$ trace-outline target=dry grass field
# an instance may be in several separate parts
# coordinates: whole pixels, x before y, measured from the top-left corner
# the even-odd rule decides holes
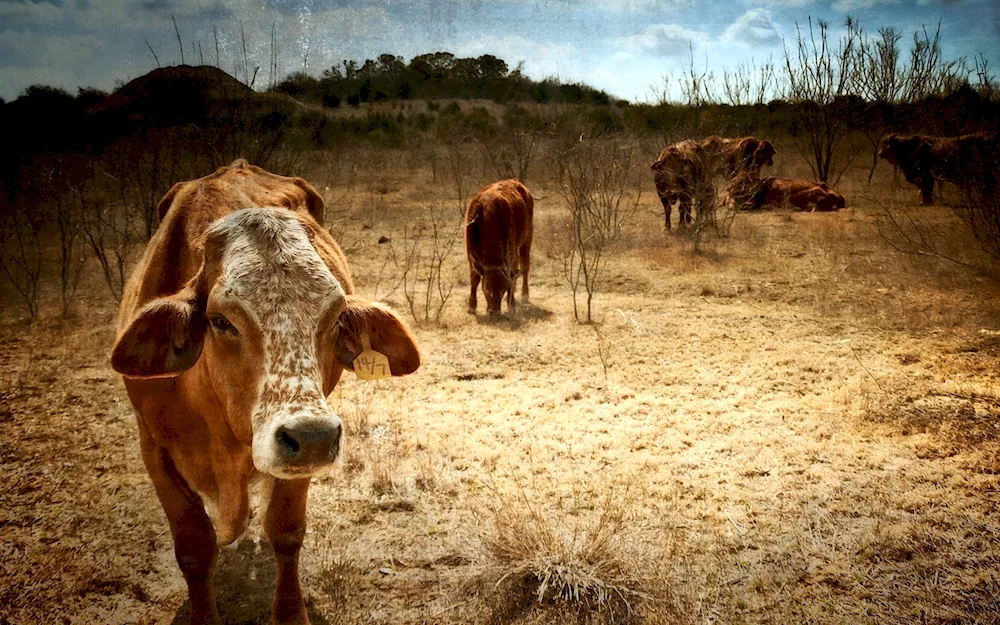
[[[728,237],[666,233],[648,169],[635,167],[642,189],[639,210],[610,254],[592,325],[575,323],[560,256],[564,205],[550,175],[527,181],[537,198],[531,303],[496,321],[465,313],[469,275],[460,238],[460,207],[446,173],[407,153],[384,150],[308,156],[304,172],[328,197],[328,225],[346,249],[361,294],[389,302],[410,319],[426,359],[416,375],[388,381],[360,382],[348,373],[329,400],[348,426],[346,461],[338,472],[313,480],[302,572],[313,624],[410,623],[999,623],[1000,612],[1000,284],[953,262],[898,252],[878,230],[885,205],[902,208],[947,229],[948,209],[917,207],[917,193],[881,165],[870,188],[859,170],[839,185],[849,207],[836,213],[769,212],[737,215]],[[186,623],[185,586],[174,561],[168,528],[140,459],[134,419],[120,380],[108,366],[115,307],[96,270],[86,276],[68,319],[58,318],[57,293],[42,293],[42,318],[27,325],[15,293],[3,291],[0,365],[0,623]],[[221,558],[216,580],[225,623],[268,623],[273,577],[270,551],[254,523],[249,538]],[[431,240],[430,208],[456,243],[443,266],[443,284],[453,287],[438,322],[417,322],[410,316],[403,273],[389,255]],[[776,175],[804,174],[779,142]],[[472,189],[490,180],[476,171]],[[954,254],[972,253],[958,240]]]

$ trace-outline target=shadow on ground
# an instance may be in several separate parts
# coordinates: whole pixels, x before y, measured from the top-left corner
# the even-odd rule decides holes
[[[215,575],[216,600],[222,622],[227,625],[271,625],[270,613],[275,581],[275,572],[273,551],[267,541],[262,540],[257,544],[245,539],[235,551],[223,550],[220,556]],[[170,625],[190,625],[190,602],[185,600]],[[315,611],[307,600],[307,613],[313,625],[330,625],[329,621]]]
[[[507,312],[497,315],[492,316],[485,314],[476,314],[475,318],[477,323],[495,326],[511,330],[519,329],[523,324],[544,321],[549,319],[553,314],[551,311],[540,307],[530,302],[519,302],[514,313]]]

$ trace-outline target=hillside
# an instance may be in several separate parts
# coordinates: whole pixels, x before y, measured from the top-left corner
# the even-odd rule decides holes
[[[212,66],[198,66],[181,65],[156,69],[131,81],[88,110],[90,114],[119,116],[144,120],[151,123],[163,123],[193,121],[207,116],[214,108],[232,101],[242,101],[257,94],[249,87],[220,69]]]

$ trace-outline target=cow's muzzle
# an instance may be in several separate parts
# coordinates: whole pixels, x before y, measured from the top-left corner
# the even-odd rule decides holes
[[[304,412],[279,415],[269,421],[254,434],[253,449],[253,462],[257,470],[279,478],[292,479],[311,476],[322,469],[339,461],[343,451],[344,430],[341,420],[329,411],[310,410]]]
[[[336,461],[340,453],[343,427],[338,422],[328,421],[314,421],[298,424],[294,427],[281,426],[276,429],[274,442],[278,457],[285,468],[309,468],[322,466]]]

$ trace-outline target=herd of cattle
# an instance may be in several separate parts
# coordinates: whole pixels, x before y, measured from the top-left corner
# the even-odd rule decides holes
[[[679,225],[692,224],[695,205],[713,205],[716,197],[715,182],[721,179],[726,182],[724,203],[743,209],[758,209],[789,204],[801,210],[833,211],[846,206],[845,198],[824,182],[761,176],[762,167],[773,165],[775,149],[771,142],[754,137],[726,138],[713,136],[701,141],[688,139],[667,146],[650,166],[653,171],[656,190],[663,206],[665,227],[670,230],[672,206],[678,203]],[[879,155],[902,170],[906,180],[920,188],[922,204],[932,204],[934,184],[976,182],[988,183],[990,177],[996,175],[997,136],[984,132],[954,137],[888,134],[883,141]]]
[[[311,476],[340,458],[344,428],[326,401],[345,369],[365,378],[407,375],[420,367],[421,353],[405,323],[388,307],[356,297],[347,260],[324,224],[324,200],[306,180],[275,175],[240,159],[203,178],[176,184],[159,203],[160,225],[128,283],[122,300],[111,364],[121,375],[138,420],[142,458],[170,525],[176,558],[188,586],[192,624],[219,624],[212,579],[219,547],[235,543],[246,531],[250,512],[249,487],[260,482],[263,490],[263,529],[274,549],[277,571],[272,613],[274,623],[308,623],[298,575],[298,559],[305,532],[306,499]],[[734,139],[711,137],[703,141],[686,140],[667,147],[651,165],[669,229],[672,204],[679,203],[680,224],[691,223],[709,177],[726,177],[728,200],[742,208],[759,208],[786,202],[803,209],[833,210],[845,206],[844,197],[822,183],[760,176],[761,167],[771,165],[775,150],[770,141],[749,137]],[[527,300],[534,199],[526,187],[514,179],[488,185],[471,201],[466,214],[465,236],[470,270],[469,312],[475,313],[478,285],[483,284],[489,314],[499,313],[504,296],[512,310],[516,276],[522,276],[522,298]],[[902,170],[929,204],[934,182],[955,181],[970,157],[989,155],[986,135],[945,138],[888,136],[881,155]]]

